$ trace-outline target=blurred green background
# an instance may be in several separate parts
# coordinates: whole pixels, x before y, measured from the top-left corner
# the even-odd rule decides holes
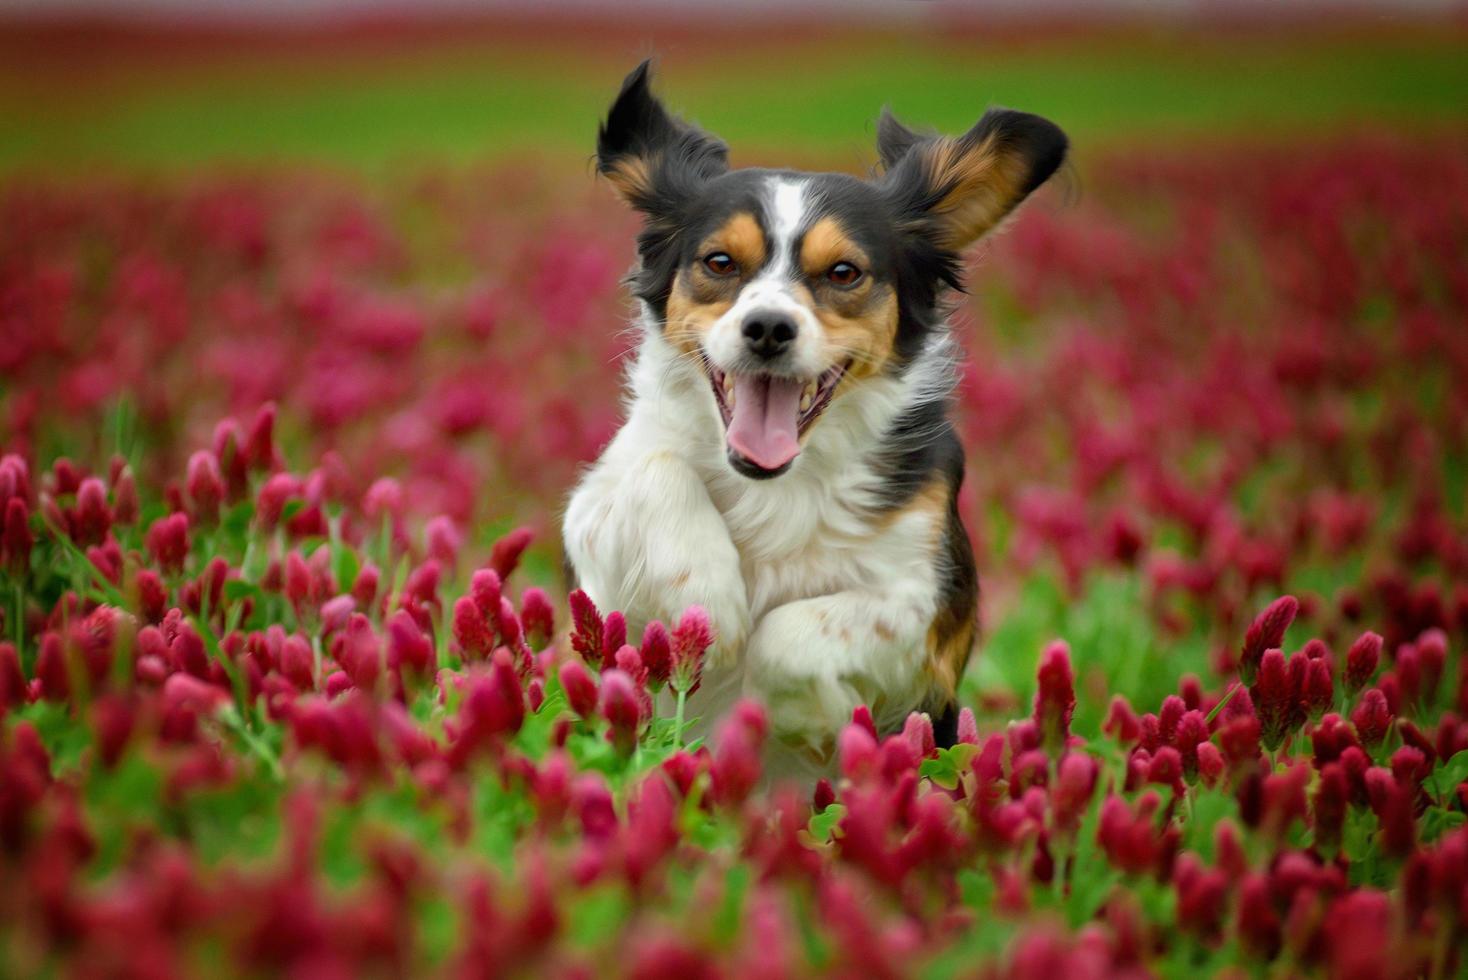
[[[717,31],[683,23],[671,30],[646,15],[636,23],[488,21],[425,26],[311,27],[126,26],[25,21],[0,27],[0,167],[33,171],[188,167],[207,162],[309,161],[374,170],[425,160],[460,163],[529,153],[565,167],[586,167],[599,115],[625,72],[644,56],[658,58],[661,88],[672,104],[731,142],[741,161],[824,159],[865,166],[875,114],[884,103],[912,121],[949,130],[967,127],[991,103],[1050,115],[1073,135],[1080,155],[1121,141],[1229,138],[1251,134],[1272,138],[1351,127],[1460,128],[1468,117],[1468,31],[1457,21],[1385,20],[1304,24],[1111,23],[1087,26],[900,25],[835,31],[807,25],[774,32],[747,25]]]

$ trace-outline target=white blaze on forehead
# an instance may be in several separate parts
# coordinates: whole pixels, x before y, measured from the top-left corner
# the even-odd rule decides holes
[[[786,178],[775,177],[770,179],[766,202],[769,245],[772,258],[764,274],[759,278],[773,277],[786,278],[791,270],[794,239],[801,230],[804,223],[806,208],[805,182]]]

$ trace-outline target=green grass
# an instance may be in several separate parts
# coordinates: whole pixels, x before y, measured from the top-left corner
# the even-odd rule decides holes
[[[738,38],[724,45],[615,41],[591,48],[586,41],[441,41],[376,52],[311,51],[309,43],[276,52],[151,59],[145,42],[115,53],[99,66],[41,59],[0,67],[0,169],[85,171],[99,165],[171,170],[212,162],[305,161],[373,170],[421,160],[454,163],[533,152],[581,168],[589,157],[597,120],[626,70],[651,51],[661,55],[661,86],[670,103],[732,142],[737,161],[820,157],[861,167],[869,162],[872,121],[885,103],[912,121],[954,131],[968,126],[988,104],[1005,104],[1049,115],[1072,133],[1080,151],[1146,136],[1168,138],[1257,133],[1273,136],[1348,126],[1453,126],[1468,116],[1468,43],[1460,30],[1411,30],[1374,38],[1361,35],[1272,39],[1257,35],[1147,33],[1054,39],[942,40],[913,34],[761,44]]]

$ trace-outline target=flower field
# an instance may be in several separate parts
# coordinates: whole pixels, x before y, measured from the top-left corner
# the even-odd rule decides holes
[[[839,772],[812,789],[761,780],[761,709],[743,704],[711,745],[688,744],[655,693],[690,689],[711,636],[699,609],[633,637],[620,617],[562,589],[555,526],[569,482],[616,428],[621,363],[634,343],[620,282],[636,226],[602,187],[508,163],[377,182],[290,168],[0,182],[0,950],[9,976],[1000,976],[1048,978],[1216,972],[1445,977],[1468,969],[1468,141],[1447,134],[1115,147],[1036,201],[974,261],[954,322],[965,355],[959,425],[970,456],[963,504],[983,574],[984,641],[964,683],[959,745],[939,751],[925,717],[883,734],[860,711],[840,739]]]

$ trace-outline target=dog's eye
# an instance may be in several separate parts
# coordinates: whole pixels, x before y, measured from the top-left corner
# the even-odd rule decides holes
[[[737,272],[737,265],[727,253],[716,252],[710,254],[703,259],[703,263],[710,272],[718,276],[726,276]]]
[[[838,262],[827,271],[827,279],[832,283],[843,286],[849,286],[855,284],[862,276],[862,271],[854,265],[848,262]]]

